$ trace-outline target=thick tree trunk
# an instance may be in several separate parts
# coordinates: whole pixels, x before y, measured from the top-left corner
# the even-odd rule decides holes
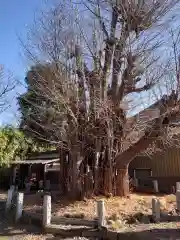
[[[94,185],[94,194],[97,195],[98,195],[99,189],[99,173],[98,175],[99,171],[98,166],[99,165],[99,161],[100,153],[98,152],[96,152],[95,157],[96,157],[95,161],[95,165],[93,169],[93,173]]]
[[[78,168],[77,163],[79,159],[79,153],[75,151],[75,149],[71,151],[70,158],[70,170],[69,174],[70,182],[70,197],[74,198],[74,199],[78,198],[80,193],[79,188],[78,170]]]
[[[60,175],[59,180],[60,180],[59,184],[60,186],[60,191],[62,194],[66,194],[68,191],[67,181],[68,179],[68,154],[63,153],[62,149],[60,152]]]
[[[117,169],[116,176],[116,194],[117,196],[126,197],[129,195],[129,180],[128,169],[128,165],[123,169]]]
[[[104,194],[105,196],[109,196],[112,195],[113,191],[113,185],[112,178],[113,180],[112,175],[112,169],[106,167],[104,170]]]

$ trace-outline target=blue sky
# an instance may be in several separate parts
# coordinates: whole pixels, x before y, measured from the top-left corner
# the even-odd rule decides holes
[[[18,37],[25,39],[28,28],[33,22],[36,11],[40,8],[43,0],[1,0],[0,3],[0,64],[4,65],[6,71],[10,71],[17,80],[23,83],[24,78],[27,66],[26,60],[23,63],[22,52],[22,47]],[[13,92],[9,94],[9,99],[11,103],[11,107],[2,114],[0,116],[0,124],[13,123],[13,124],[17,122],[17,106],[15,98],[17,94],[24,91],[23,86],[18,86]]]
[[[18,79],[18,81],[23,84],[15,88],[15,90],[10,93],[8,98],[11,106],[2,114],[0,114],[0,125],[9,123],[13,124],[17,123],[19,116],[17,109],[18,109],[16,97],[25,90],[24,86],[24,79],[27,67],[28,67],[27,62],[21,55],[23,50],[20,42],[18,38],[19,37],[25,41],[26,37],[29,27],[33,24],[35,13],[39,11],[44,5],[45,0],[0,0],[0,64],[3,64],[7,72],[10,71],[14,78]],[[50,5],[54,0],[49,0]]]

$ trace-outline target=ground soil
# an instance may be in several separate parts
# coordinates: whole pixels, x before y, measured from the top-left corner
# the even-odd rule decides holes
[[[125,215],[133,215],[140,212],[146,214],[152,214],[151,204],[152,206],[152,198],[158,198],[160,201],[162,210],[168,209],[170,211],[176,208],[176,198],[174,194],[168,195],[159,195],[159,196],[143,194],[132,194],[127,198],[111,197],[112,198],[96,197],[92,199],[87,199],[83,201],[72,201],[66,198],[60,197],[53,197],[53,202],[52,211],[54,215],[59,216],[72,216],[90,219],[94,219],[96,216],[96,204],[97,200],[104,200],[105,204],[106,214],[107,218],[110,218],[115,215],[119,218]],[[38,212],[42,212],[43,201],[43,197],[38,193],[33,195],[27,195],[24,200],[25,204],[25,209]]]

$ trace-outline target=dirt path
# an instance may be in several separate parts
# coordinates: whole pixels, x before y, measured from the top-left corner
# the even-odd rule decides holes
[[[20,224],[14,225],[12,220],[12,216],[11,213],[7,216],[9,217],[5,217],[4,211],[4,207],[5,203],[2,201],[0,201],[0,239],[5,240],[7,239],[10,240],[54,240],[59,239],[57,240],[62,240],[64,239],[59,237],[57,238],[52,235],[48,235],[50,234],[43,235],[41,232],[41,229],[33,225],[26,225]],[[86,238],[80,238],[77,237],[73,238],[66,238],[66,240],[89,240]]]
[[[170,223],[149,224],[142,224],[138,226],[134,226],[134,230],[132,227],[129,229],[129,231],[122,233],[122,235],[121,239],[124,240],[131,240],[129,239],[138,240],[145,240],[143,239],[150,240],[180,240],[180,228],[179,228],[177,223],[173,222],[174,223],[170,222]]]
[[[11,211],[8,215],[9,216],[5,216],[4,211],[5,204],[4,201],[0,201],[0,240],[1,238],[5,240],[6,239],[14,240],[18,239],[19,240],[23,239],[32,240],[42,240],[47,238],[41,234],[39,229],[34,226],[28,226],[18,225],[14,226],[13,224]]]

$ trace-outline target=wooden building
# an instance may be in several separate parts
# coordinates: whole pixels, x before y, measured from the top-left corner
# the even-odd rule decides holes
[[[150,157],[146,156],[141,156],[135,157],[133,161],[130,163],[129,168],[129,174],[131,178],[135,178],[139,179],[139,185],[142,187],[152,187],[152,180],[158,180],[159,190],[161,192],[171,192],[173,186],[175,187],[176,186],[176,182],[180,182],[180,148],[170,147],[169,148],[165,149],[161,153],[157,153]]]
[[[21,160],[12,162],[12,165],[11,184],[17,185],[20,189],[24,189],[25,187],[25,182],[27,178],[30,179],[36,179],[36,182],[43,181],[43,188],[57,189],[58,187],[59,180],[60,162],[59,155],[58,151],[45,151],[47,152],[36,153],[32,154],[28,159]]]
[[[153,188],[152,180],[158,180],[159,188],[159,192],[171,192],[174,185],[175,187],[178,180],[180,183],[180,148],[178,148],[180,144],[179,140],[180,138],[180,114],[173,118],[167,119],[169,125],[176,136],[174,139],[176,143],[175,146],[166,144],[166,146],[159,141],[158,145],[161,150],[161,152],[154,153],[151,157],[147,156],[135,156],[131,163],[129,165],[129,174],[131,178],[135,178],[139,179],[139,185],[149,188]],[[158,117],[160,112],[159,111],[159,106],[160,102],[156,102],[156,103],[150,106],[149,108],[145,109],[138,114],[129,119],[129,125],[136,123],[139,124],[139,130],[138,134],[142,134],[144,130],[143,130],[149,122],[149,121],[154,119]],[[141,126],[143,126],[141,132]],[[135,133],[132,131],[132,135]]]

